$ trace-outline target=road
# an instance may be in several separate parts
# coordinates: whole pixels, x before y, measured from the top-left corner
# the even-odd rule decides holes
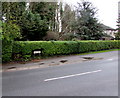
[[[32,69],[28,70],[15,71],[7,72],[3,72],[3,77],[2,82],[3,87],[2,88],[3,93],[2,91],[3,96],[118,96],[118,51],[111,51],[113,52],[98,53],[103,56],[103,59],[95,60],[91,60],[83,62],[74,62],[76,63],[62,65],[49,67],[45,68]],[[91,54],[91,56],[97,55],[99,54]]]

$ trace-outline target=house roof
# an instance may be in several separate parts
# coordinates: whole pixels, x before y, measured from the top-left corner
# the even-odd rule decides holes
[[[100,25],[102,26],[104,30],[115,30],[115,29],[110,27],[103,24]]]

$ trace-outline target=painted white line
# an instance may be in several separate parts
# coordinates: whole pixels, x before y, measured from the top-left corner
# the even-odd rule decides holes
[[[114,59],[108,59],[106,60],[110,60],[110,61]]]
[[[47,79],[44,80],[45,82],[55,80],[68,78],[76,76],[84,75],[92,73],[94,73],[102,71],[103,70],[97,70],[95,71],[94,71],[82,73],[71,75],[70,75],[59,77]]]

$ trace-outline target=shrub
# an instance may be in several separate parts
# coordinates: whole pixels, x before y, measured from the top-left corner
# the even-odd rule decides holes
[[[69,41],[73,39],[74,37],[75,39],[75,35],[71,33],[66,33],[62,35],[61,39],[64,40]]]
[[[57,32],[52,31],[48,31],[47,34],[47,35],[42,39],[46,41],[53,40],[58,40],[59,38],[59,33]]]
[[[20,54],[22,59],[23,57],[24,59],[25,55],[30,55],[28,56],[27,56],[27,60],[28,58],[33,56],[33,53],[32,52],[37,49],[42,49],[42,56],[60,55],[69,54],[81,53],[85,52],[96,51],[109,49],[113,49],[120,48],[119,43],[120,45],[120,41],[16,41],[15,43],[14,41],[13,50],[13,54]]]

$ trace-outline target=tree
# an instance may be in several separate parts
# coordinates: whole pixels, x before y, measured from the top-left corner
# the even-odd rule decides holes
[[[117,32],[115,35],[115,39],[118,40],[120,40],[120,32]]]
[[[41,40],[46,34],[47,29],[48,31],[48,26],[47,17],[43,18],[45,14],[44,13],[43,15],[41,11],[39,14],[38,13],[37,11],[43,10],[42,9],[36,9],[34,8],[30,9],[26,9],[26,4],[28,3],[24,2],[4,2],[2,3],[3,9],[2,8],[3,15],[6,19],[6,21],[4,22],[9,23],[9,21],[13,23],[11,24],[17,24],[20,28],[22,36],[22,39],[17,38],[16,40]],[[42,6],[42,4],[38,7],[40,8],[40,6],[44,8],[44,6]],[[34,13],[31,12],[33,11]],[[42,14],[40,15],[40,13]]]
[[[117,23],[118,23],[117,27],[118,25],[117,31],[118,31],[115,35],[115,39],[118,40],[120,40],[120,15],[119,15]]]
[[[2,2],[2,17],[5,17],[6,18],[6,22],[9,22],[10,21],[19,25],[21,22],[20,22],[22,18],[22,14],[25,10],[26,6],[26,3],[24,2]]]
[[[40,15],[41,19],[42,20],[46,19],[47,21],[48,26],[49,24],[49,30],[54,31],[55,29],[55,18],[56,10],[58,6],[57,7],[57,2],[31,2],[30,4],[30,8],[31,12],[35,14],[36,13]]]
[[[1,34],[1,31],[3,32],[2,33],[0,37],[1,40],[2,38],[2,60],[3,62],[10,61],[12,55],[12,51],[13,41],[17,38],[21,37],[20,27],[19,26],[21,19],[22,13],[23,13],[25,9],[24,10],[25,6],[25,2],[2,2],[2,19],[1,23],[2,25],[2,29],[0,32]]]
[[[5,37],[3,38],[7,38],[6,41],[8,38],[12,40],[13,40],[17,38],[21,38],[16,36],[19,35],[20,35],[21,35],[20,32],[21,34],[20,29],[21,29],[20,26],[22,18],[22,15],[25,10],[26,4],[25,2],[2,2],[2,18],[3,24],[4,28],[3,26],[3,31],[4,31],[2,35]],[[13,31],[15,30],[18,31],[17,29],[18,27],[19,31],[19,34],[18,33],[18,32]],[[13,37],[13,38],[9,38],[11,37]]]
[[[15,38],[21,37],[20,30],[19,26],[15,24],[14,24],[10,21],[6,23],[2,23],[2,37],[1,35],[2,41],[2,60],[3,62],[10,61],[12,54],[12,50],[13,42]]]
[[[0,43],[2,39],[2,21],[0,19]]]
[[[21,28],[23,39],[21,40],[42,40],[42,39],[46,34],[47,30],[48,32],[48,27],[47,20],[45,19],[41,19],[40,15],[38,14],[34,14],[30,11],[25,11],[22,16],[23,17],[21,21],[23,23],[19,26],[21,26]]]
[[[100,39],[103,35],[103,29],[101,25],[98,21],[96,17],[95,16],[97,12],[96,8],[93,7],[92,3],[85,1],[81,2],[83,3],[78,3],[77,12],[77,20],[75,24],[74,28],[77,32],[77,33],[80,37],[81,39],[86,40],[94,40],[92,39],[96,40]]]
[[[67,4],[66,4],[64,8],[63,15],[62,16],[62,20],[61,18],[62,22],[62,26],[63,24],[62,31],[62,32],[67,33],[71,33],[72,31],[72,27],[71,27],[73,22],[75,21],[75,14],[74,10],[72,10],[70,6]]]
[[[20,28],[18,25],[14,24],[10,21],[6,23],[2,23],[2,40],[5,41],[3,40],[10,41],[14,41],[15,38],[20,38],[21,37]]]
[[[60,13],[61,15],[61,19],[60,17],[61,21],[61,26],[62,26],[61,30],[62,29],[60,33],[59,31],[59,39],[62,40],[67,39],[71,39],[74,35],[73,28],[72,30],[72,25],[75,20],[75,12],[71,7],[70,5],[66,4],[65,3],[64,9],[62,5]]]
[[[2,42],[4,43],[8,41],[10,42],[14,41],[15,38],[19,38],[21,36],[19,24],[21,20],[22,13],[24,12],[25,8],[25,2],[2,2],[2,18],[5,18],[1,20],[3,21],[1,21],[2,27],[2,34],[1,39],[2,37]]]

